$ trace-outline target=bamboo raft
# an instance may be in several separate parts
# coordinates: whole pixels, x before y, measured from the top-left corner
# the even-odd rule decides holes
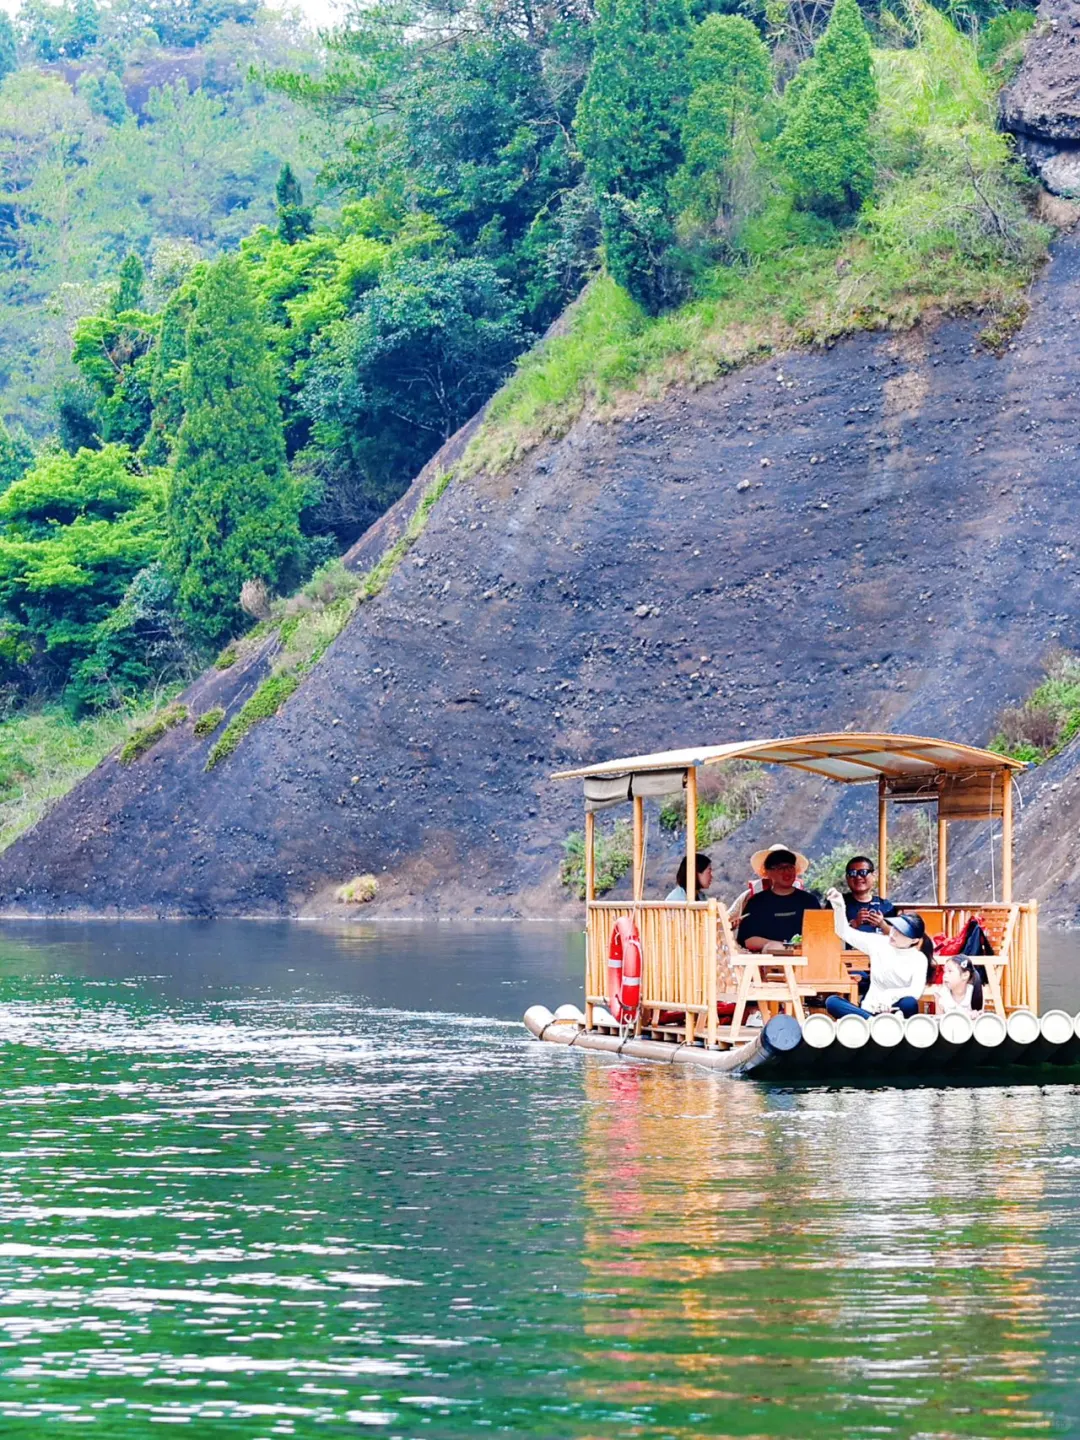
[[[1005,1019],[992,1011],[984,1011],[973,1020],[956,1011],[940,1018],[920,1013],[906,1019],[891,1011],[868,1020],[851,1014],[837,1021],[822,1012],[812,1014],[801,1024],[790,1015],[776,1015],[750,1040],[726,1050],[710,1050],[700,1045],[674,1044],[585,1030],[583,1014],[574,1006],[563,1006],[555,1013],[536,1005],[525,1014],[525,1026],[537,1039],[622,1058],[707,1069],[737,1077],[784,1084],[887,1083],[923,1082],[938,1085],[1080,1083],[1080,1017],[1056,1008],[1039,1017],[1029,1010],[1015,1010]]]
[[[534,1005],[524,1019],[536,1039],[631,1059],[707,1068],[724,1073],[785,1082],[879,1081],[932,1077],[936,1083],[965,1084],[1008,1075],[1010,1082],[1080,1081],[1080,1018],[1057,1009],[1038,1016],[1038,903],[1013,899],[1012,786],[1021,761],[954,742],[904,735],[842,732],[665,752],[599,763],[554,776],[583,781],[585,808],[585,1011],[566,1005],[554,1013]],[[970,919],[978,916],[993,952],[976,960],[985,973],[984,1010],[975,1015],[925,1013],[931,996],[923,996],[922,1012],[905,1021],[897,1012],[832,1019],[822,1008],[831,993],[857,999],[852,967],[867,961],[858,950],[843,950],[829,912],[805,911],[798,946],[781,955],[748,952],[740,947],[725,905],[694,895],[698,770],[747,760],[877,788],[878,890],[888,893],[889,803],[933,806],[937,823],[932,897],[895,907],[921,916],[929,935],[959,936]],[[646,802],[681,792],[686,796],[687,901],[645,900]],[[948,829],[953,822],[989,824],[991,852],[1000,846],[1000,895],[958,903],[949,898]],[[633,881],[630,899],[599,900],[595,880],[596,814],[623,803],[633,806]],[[616,1020],[608,1008],[609,946],[614,927],[632,925],[641,953],[640,999],[632,1015]],[[758,1011],[758,1029],[745,1024]]]

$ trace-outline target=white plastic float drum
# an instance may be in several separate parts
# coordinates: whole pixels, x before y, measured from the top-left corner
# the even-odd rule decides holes
[[[938,1023],[936,1017],[928,1014],[916,1013],[906,1019],[904,1023],[904,1038],[913,1048],[921,1050],[931,1048],[938,1039]]]
[[[876,1014],[869,1020],[869,1035],[875,1044],[883,1048],[894,1048],[902,1043],[904,1036],[904,1028],[903,1017],[896,1012],[888,1011]]]
[[[835,1036],[839,1044],[849,1049],[860,1049],[868,1043],[870,1036],[870,1022],[862,1016],[847,1013],[835,1021]]]
[[[972,1023],[972,1031],[975,1041],[980,1045],[987,1048],[993,1048],[1001,1045],[1007,1037],[1007,1026],[1004,1018],[995,1012],[983,1011],[975,1016]],[[1070,1037],[1071,1035],[1071,1019],[1070,1021]]]
[[[822,1012],[816,1012],[807,1016],[802,1025],[802,1039],[804,1044],[815,1049],[825,1049],[832,1045],[836,1037],[836,1024],[830,1015]]]
[[[1040,1025],[1038,1017],[1030,1009],[1019,1009],[1012,1012],[1007,1018],[1006,1027],[1009,1039],[1018,1045],[1026,1046],[1032,1044],[1040,1037]]]
[[[1058,1009],[1053,1009],[1044,1013],[1039,1022],[1039,1027],[1042,1038],[1052,1045],[1063,1045],[1074,1038],[1073,1019],[1066,1011]]]
[[[965,1014],[959,1011],[950,1011],[940,1017],[938,1024],[939,1035],[946,1042],[953,1045],[960,1045],[969,1041],[972,1037],[973,1028],[971,1019]]]
[[[579,1008],[572,1004],[563,1004],[558,1007],[554,1013],[555,1021],[571,1022],[583,1026],[585,1017]]]

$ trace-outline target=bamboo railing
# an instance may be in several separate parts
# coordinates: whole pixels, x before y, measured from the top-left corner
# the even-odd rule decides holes
[[[607,963],[611,931],[619,918],[629,918],[637,925],[642,947],[641,1009],[676,1010],[707,1017],[706,1029],[711,1044],[715,1035],[717,995],[717,901],[698,902],[616,902],[596,901],[587,903],[586,1005],[607,1005]]]

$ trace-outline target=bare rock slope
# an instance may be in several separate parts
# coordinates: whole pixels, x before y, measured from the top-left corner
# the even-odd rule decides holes
[[[1076,537],[1080,505],[1080,244],[1066,239],[1036,290],[1030,321],[1002,360],[977,346],[978,321],[956,318],[900,336],[863,334],[824,353],[797,353],[691,392],[675,392],[607,424],[588,419],[508,473],[452,482],[425,531],[380,596],[362,608],[300,691],[213,773],[203,771],[209,744],[182,726],[128,770],[109,760],[0,858],[0,904],[11,913],[280,914],[324,911],[333,883],[369,870],[382,881],[374,913],[550,913],[569,904],[555,881],[562,837],[580,821],[576,788],[549,784],[549,772],[577,760],[688,743],[839,727],[886,728],[986,741],[1001,707],[1029,691],[1050,645],[1080,646]],[[1071,860],[1080,786],[1068,754],[1030,781],[1021,829],[1020,887],[1041,894],[1059,919],[1077,916],[1080,873]],[[873,807],[841,786],[804,789],[795,803],[783,787],[719,858],[733,878],[749,845],[776,829],[819,849],[863,830]],[[267,664],[257,656],[244,678],[208,677],[191,706],[239,705]],[[417,491],[380,532],[392,539]]]

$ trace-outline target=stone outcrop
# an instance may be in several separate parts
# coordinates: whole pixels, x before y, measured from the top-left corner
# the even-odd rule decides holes
[[[1018,146],[1050,191],[1069,197],[1080,196],[1080,0],[1042,0],[1020,70],[1001,96],[1002,124],[1016,135]]]

